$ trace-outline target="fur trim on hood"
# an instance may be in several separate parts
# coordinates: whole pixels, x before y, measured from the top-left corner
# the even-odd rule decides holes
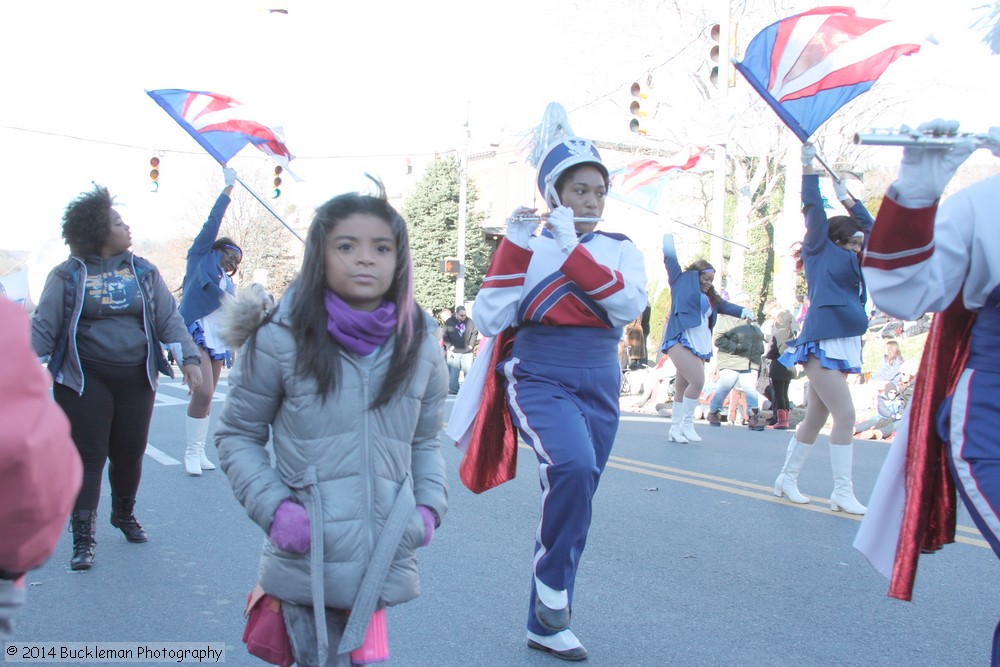
[[[269,312],[275,308],[275,301],[258,282],[246,287],[240,288],[234,298],[226,299],[222,306],[222,321],[220,336],[232,350],[239,350],[250,336],[260,325]]]

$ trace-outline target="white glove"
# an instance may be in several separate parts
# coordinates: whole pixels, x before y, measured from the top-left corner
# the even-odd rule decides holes
[[[908,146],[904,149],[898,177],[893,185],[898,203],[907,208],[925,208],[937,201],[961,164],[975,151],[975,143],[970,139],[943,148],[935,147]],[[953,133],[958,130],[958,122],[938,119],[918,126],[918,132]],[[901,129],[904,133],[911,130],[904,125]]]
[[[817,154],[816,147],[812,144],[807,142],[802,145],[801,152],[801,159],[803,167],[810,167]]]
[[[833,182],[834,191],[838,201],[842,202],[848,199],[849,197],[847,189],[846,179],[834,177]]]
[[[535,216],[535,209],[529,209],[524,207],[520,207],[511,214],[506,223],[506,228],[505,237],[512,243],[522,248],[527,249],[531,238],[539,225],[539,219],[524,219],[525,216]]]
[[[749,308],[744,307],[741,313],[741,318],[748,320],[753,320],[754,316],[753,312]]]
[[[235,169],[227,167],[223,168],[224,183],[226,187],[234,186],[236,182],[237,177],[237,173]]]
[[[574,213],[572,209],[564,206],[560,206],[550,213],[547,222],[547,226],[551,232],[559,248],[564,254],[569,255],[578,244],[577,234],[574,221]]]

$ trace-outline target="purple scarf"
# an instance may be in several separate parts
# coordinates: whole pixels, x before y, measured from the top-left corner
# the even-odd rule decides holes
[[[325,304],[328,315],[328,331],[339,344],[349,351],[358,355],[367,356],[386,341],[394,329],[397,322],[395,303],[385,301],[373,311],[360,311],[352,308],[332,291],[326,290]]]

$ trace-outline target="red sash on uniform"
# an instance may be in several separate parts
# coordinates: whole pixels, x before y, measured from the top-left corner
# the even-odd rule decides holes
[[[948,467],[948,451],[936,432],[937,412],[945,397],[953,392],[967,360],[969,340],[976,313],[965,309],[960,293],[949,307],[935,316],[925,345],[918,372],[911,406],[905,474],[905,505],[888,596],[910,601],[920,552],[936,551],[946,544],[954,542],[956,525],[956,489]]]
[[[497,372],[489,372],[484,387],[481,405],[474,422],[468,446],[460,465],[460,478],[466,487],[477,494],[511,480],[516,476],[518,437],[505,401],[504,380]],[[515,328],[508,328],[497,336],[489,362],[489,369],[495,369],[496,365],[510,355],[515,335]]]

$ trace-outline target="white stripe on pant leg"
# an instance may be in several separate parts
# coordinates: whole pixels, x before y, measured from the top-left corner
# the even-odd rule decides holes
[[[511,357],[503,366],[503,372],[507,382],[507,390],[508,404],[514,412],[524,434],[535,452],[544,462],[539,462],[539,478],[542,488],[540,504],[540,516],[536,531],[536,542],[541,546],[534,555],[532,570],[534,574],[540,559],[548,552],[541,538],[543,523],[545,516],[545,503],[550,490],[550,485],[547,475],[547,469],[553,463],[550,457],[545,451],[536,432],[530,426],[526,415],[521,408],[518,401],[517,381],[514,375],[514,370],[519,362],[519,358]]]
[[[977,480],[972,473],[970,464],[961,456],[965,443],[965,426],[967,418],[967,409],[969,398],[969,386],[975,371],[967,368],[962,374],[956,387],[951,406],[950,421],[950,455],[960,483],[969,499],[996,540],[1000,540],[1000,518],[980,491]]]

